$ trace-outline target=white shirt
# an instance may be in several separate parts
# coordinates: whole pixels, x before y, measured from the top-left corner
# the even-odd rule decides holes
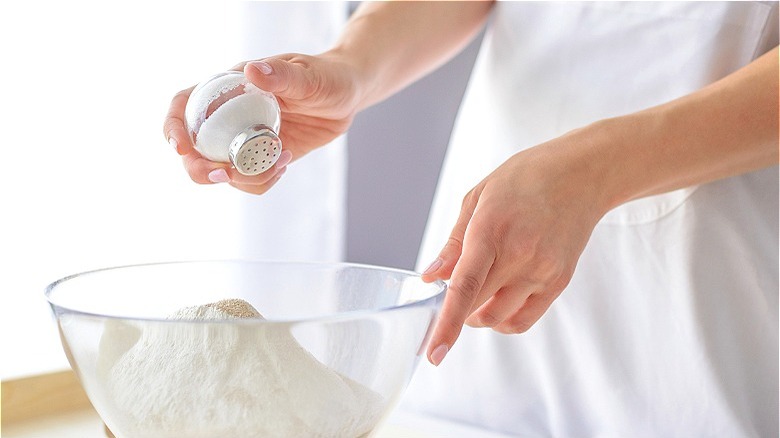
[[[535,326],[523,335],[502,335],[487,329],[465,328],[459,340],[437,370],[426,363],[419,368],[405,398],[405,407],[518,436],[593,437],[765,437],[778,435],[778,168],[772,168],[631,202],[609,212],[596,227],[568,287]],[[688,94],[737,70],[777,44],[778,3],[660,3],[497,3],[451,139],[418,262],[422,266],[435,259],[456,221],[464,194],[513,154],[597,120],[637,111]]]

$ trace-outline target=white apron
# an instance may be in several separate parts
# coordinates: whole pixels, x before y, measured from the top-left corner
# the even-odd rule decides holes
[[[778,168],[773,168],[632,202],[611,211],[595,229],[568,287],[531,331],[521,335],[500,335],[489,329],[466,329],[438,370],[426,363],[420,366],[403,402],[406,408],[524,437],[778,437]],[[541,143],[599,119],[629,113],[685,95],[735,71],[777,44],[777,3],[628,3],[499,3],[495,9],[451,139],[418,262],[421,267],[435,259],[457,218],[462,198],[479,181],[517,151]]]

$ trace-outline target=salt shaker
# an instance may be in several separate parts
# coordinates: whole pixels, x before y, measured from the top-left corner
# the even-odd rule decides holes
[[[242,72],[231,71],[218,74],[198,84],[191,94],[185,109],[185,122],[194,147],[206,158],[213,161],[231,163],[242,175],[257,175],[271,168],[281,154],[282,144],[279,135],[281,115],[278,103],[274,95],[259,88],[247,80]]]

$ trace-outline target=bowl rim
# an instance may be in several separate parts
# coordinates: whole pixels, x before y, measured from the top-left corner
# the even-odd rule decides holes
[[[435,280],[427,284],[438,286],[439,291],[427,298],[398,305],[371,309],[352,310],[313,317],[269,320],[252,318],[207,320],[201,319],[169,319],[162,317],[145,317],[110,315],[79,310],[57,303],[52,299],[51,294],[59,285],[77,278],[117,270],[155,266],[177,265],[190,264],[226,263],[230,264],[245,263],[272,265],[296,265],[316,267],[331,267],[352,268],[387,271],[414,277],[421,278],[421,274],[415,271],[405,269],[360,263],[348,262],[306,261],[288,261],[253,259],[194,259],[190,260],[161,261],[142,263],[134,263],[100,268],[71,274],[49,283],[44,290],[44,295],[57,319],[63,310],[68,314],[114,320],[163,323],[179,323],[183,322],[201,324],[246,324],[250,325],[263,324],[277,325],[320,322],[337,322],[364,318],[415,307],[433,307],[436,315],[441,310],[440,303],[436,306],[436,301],[442,301],[449,285],[443,280]]]

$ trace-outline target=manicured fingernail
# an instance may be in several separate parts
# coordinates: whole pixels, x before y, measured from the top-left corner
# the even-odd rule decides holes
[[[477,328],[482,327],[480,323],[476,317],[473,314],[468,317],[467,318],[464,323],[469,326],[472,327]]]
[[[276,184],[282,177],[284,173],[284,171],[282,171],[275,175],[271,181],[272,184]],[[286,168],[285,169],[286,171]]]
[[[284,167],[291,162],[292,158],[292,153],[289,151],[284,150],[286,151],[282,151],[280,155],[275,164],[276,169],[280,169]]]
[[[256,68],[257,69],[263,74],[268,75],[272,73],[273,71],[272,67],[268,63],[261,61],[257,61],[253,62],[250,62],[249,65]]]
[[[431,355],[431,360],[434,366],[438,366],[444,359],[448,352],[448,346],[444,344],[437,346],[432,352]]]
[[[171,137],[169,137],[168,142],[171,147],[178,153],[178,143],[175,138]]]
[[[211,182],[218,183],[222,183],[229,182],[230,180],[229,176],[225,170],[221,168],[212,171],[208,174],[208,178]]]
[[[432,262],[425,270],[423,273],[423,275],[431,274],[437,270],[442,266],[443,262],[441,258],[438,258]]]
[[[280,169],[277,169],[275,174],[272,179],[272,180],[274,183],[279,180],[282,176],[287,170],[287,167],[284,167]]]

